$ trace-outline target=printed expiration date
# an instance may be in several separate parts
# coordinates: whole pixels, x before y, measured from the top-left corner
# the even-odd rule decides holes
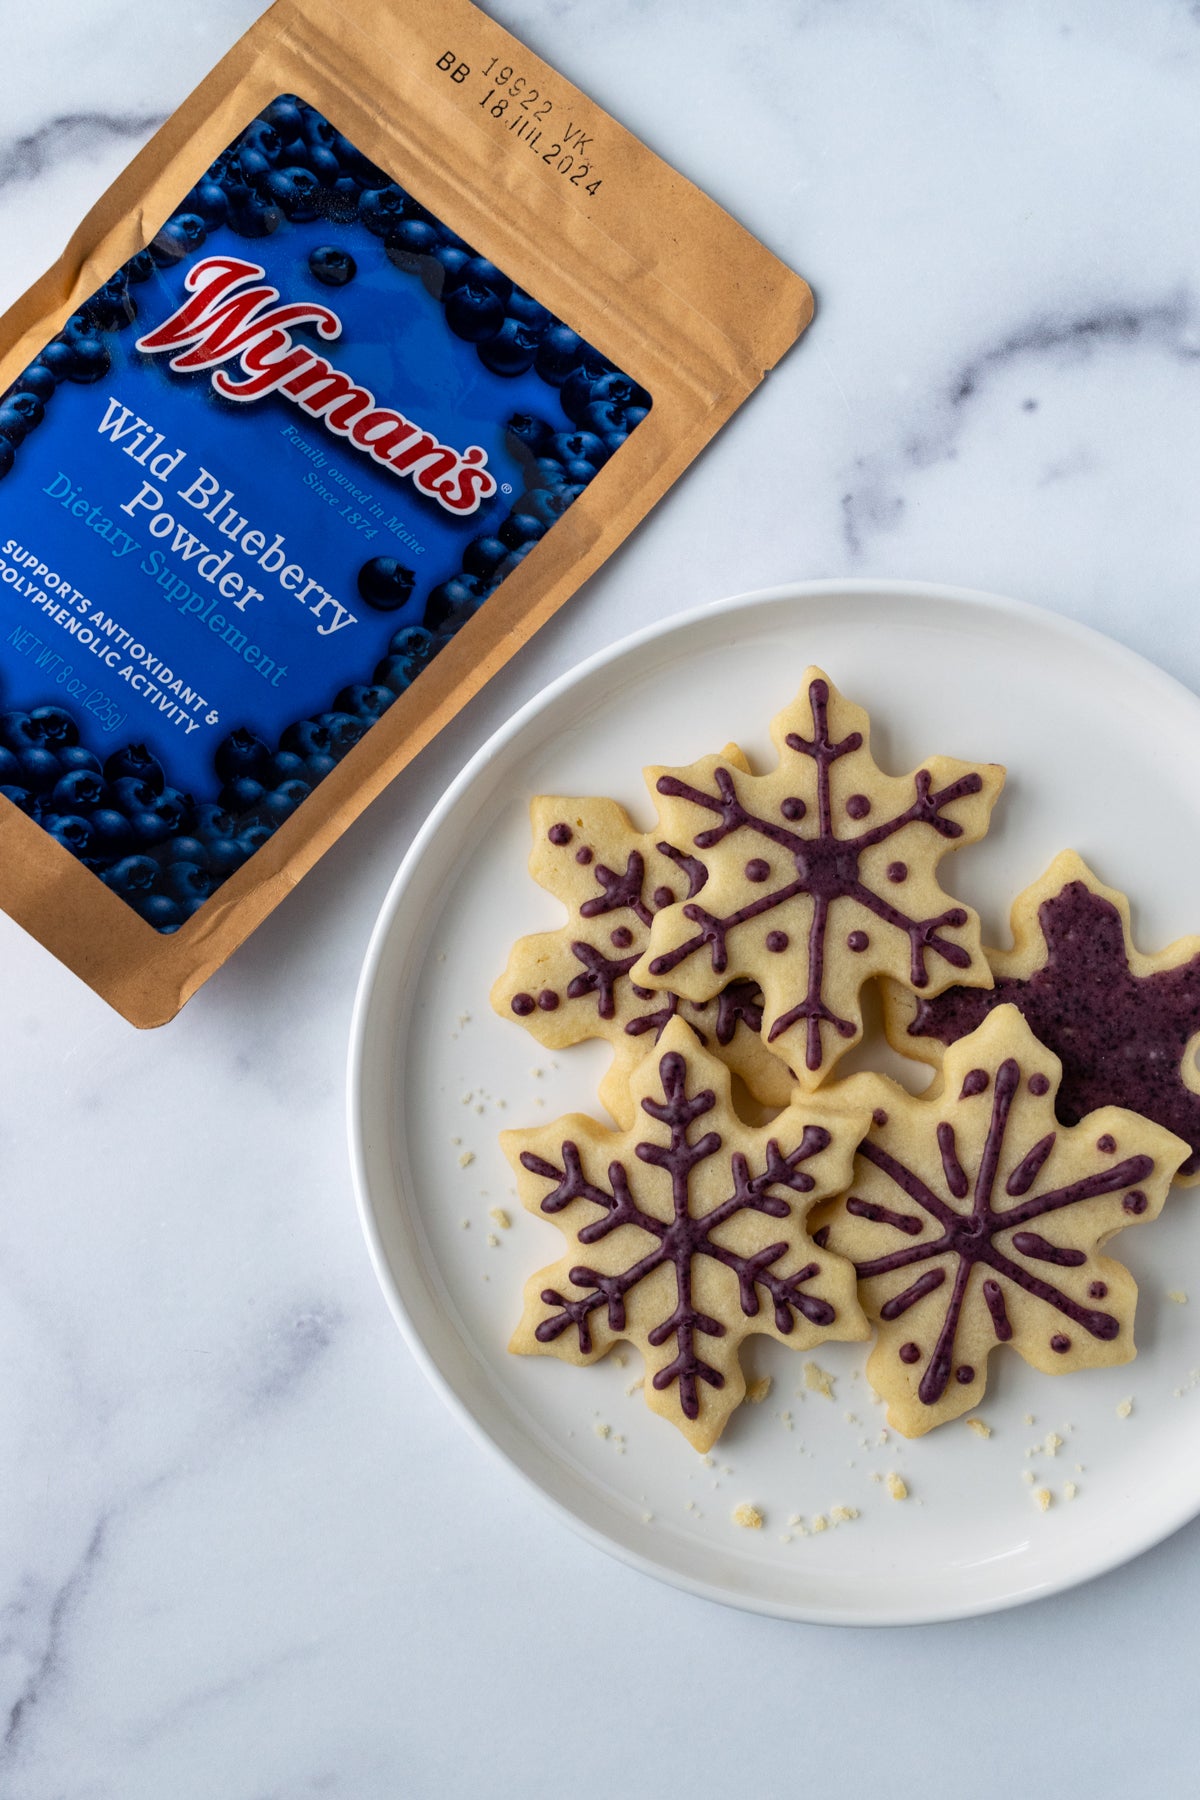
[[[543,163],[571,184],[594,197],[602,183],[590,159],[592,137],[572,121],[549,123],[556,110],[553,102],[513,69],[494,56],[478,74],[486,89],[478,103],[479,109],[500,122],[537,155]],[[437,66],[459,84],[465,82],[472,70],[448,50],[438,59]]]

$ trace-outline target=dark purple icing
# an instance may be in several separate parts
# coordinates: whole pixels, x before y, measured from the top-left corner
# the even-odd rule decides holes
[[[1093,1282],[1089,1285],[1088,1292],[1090,1298],[1101,1299],[1106,1297],[1108,1293],[1108,1288],[1106,1283],[1098,1280]]]
[[[628,927],[622,926],[613,930],[610,934],[610,940],[614,947],[622,949],[626,948],[633,942],[633,933]]]
[[[1044,1073],[1036,1072],[1029,1078],[1028,1085],[1029,1092],[1037,1097],[1042,1097],[1049,1091],[1050,1081]]]
[[[537,1004],[540,1009],[548,1012],[556,1010],[560,1003],[559,995],[554,990],[546,988],[540,992],[537,999]]]
[[[863,1217],[875,1223],[886,1223],[910,1236],[918,1235],[923,1230],[923,1222],[918,1215],[900,1213],[874,1202],[865,1201],[855,1196],[849,1196],[846,1201],[846,1210],[854,1216]]]
[[[871,812],[871,802],[868,796],[861,794],[852,794],[846,801],[845,808],[847,815],[852,819],[856,821],[866,817]]]
[[[860,953],[867,949],[870,941],[867,932],[860,930],[854,930],[849,933],[846,940],[848,948],[853,952]]]
[[[1051,1349],[1060,1354],[1064,1354],[1071,1348],[1071,1339],[1064,1334],[1056,1333],[1049,1340]]]
[[[520,1017],[526,1017],[532,1014],[536,1009],[536,1003],[533,996],[523,991],[513,996],[510,1004],[512,1012]]]
[[[824,1328],[837,1317],[830,1302],[802,1290],[821,1270],[815,1261],[785,1275],[772,1268],[790,1250],[781,1240],[743,1257],[713,1240],[712,1232],[742,1212],[752,1211],[780,1220],[792,1214],[792,1203],[775,1189],[810,1194],[816,1181],[801,1165],[829,1146],[830,1134],[820,1127],[806,1126],[800,1144],[786,1156],[775,1139],[767,1141],[764,1171],[753,1176],[744,1153],[727,1156],[732,1192],[700,1216],[691,1215],[693,1172],[723,1149],[722,1135],[713,1129],[693,1141],[691,1129],[717,1106],[712,1089],[689,1092],[688,1063],[682,1054],[670,1051],[658,1064],[663,1100],[643,1099],[642,1110],[669,1129],[669,1143],[645,1139],[633,1147],[639,1163],[660,1171],[670,1184],[674,1217],[668,1222],[638,1205],[637,1185],[650,1178],[614,1159],[607,1168],[608,1188],[587,1180],[577,1144],[564,1139],[559,1166],[527,1150],[519,1157],[524,1169],[554,1185],[541,1201],[541,1211],[552,1215],[580,1198],[600,1208],[600,1216],[577,1231],[579,1244],[593,1245],[622,1226],[634,1226],[652,1242],[648,1253],[635,1238],[636,1260],[619,1273],[605,1274],[579,1264],[569,1270],[570,1285],[584,1292],[572,1299],[549,1287],[541,1292],[543,1303],[558,1309],[535,1327],[537,1340],[548,1344],[574,1326],[581,1354],[592,1351],[590,1314],[605,1307],[610,1330],[620,1334],[626,1327],[626,1294],[664,1265],[674,1267],[675,1308],[647,1334],[655,1347],[674,1339],[676,1357],[653,1377],[659,1392],[677,1383],[680,1407],[687,1418],[696,1419],[700,1409],[699,1383],[722,1388],[725,1376],[703,1358],[698,1339],[726,1335],[725,1324],[697,1308],[692,1295],[693,1264],[699,1255],[715,1260],[736,1276],[743,1315],[758,1315],[761,1289],[772,1303],[775,1327],[785,1336],[793,1330],[797,1316]]]
[[[1104,1134],[1097,1141],[1097,1149],[1104,1153],[1112,1153],[1116,1151],[1117,1146],[1116,1140],[1109,1134]]]
[[[921,1353],[918,1344],[909,1340],[900,1347],[898,1354],[901,1361],[910,1365],[916,1363],[920,1358]]]
[[[1147,1210],[1148,1202],[1146,1195],[1138,1190],[1133,1190],[1124,1197],[1122,1204],[1124,1210],[1132,1215],[1139,1216]]]
[[[969,1364],[960,1364],[955,1371],[955,1380],[962,1385],[967,1385],[975,1380],[975,1369]]]
[[[575,859],[576,863],[582,866],[587,866],[592,862],[594,853],[591,848],[587,846],[583,846],[576,853]]]
[[[857,1024],[837,1016],[824,1002],[826,936],[832,902],[851,898],[909,939],[910,980],[916,988],[928,985],[927,956],[933,952],[957,970],[970,967],[970,953],[942,932],[965,925],[970,915],[958,906],[928,920],[911,918],[869,887],[858,870],[862,853],[912,824],[923,824],[948,841],[962,837],[963,827],[942,811],[955,801],[982,791],[982,777],[974,771],[934,793],[930,771],[921,768],[913,777],[916,798],[905,811],[853,836],[839,836],[835,829],[830,773],[833,763],[863,747],[862,733],[852,732],[838,743],[831,738],[828,719],[829,687],[819,678],[808,686],[814,736],[810,740],[795,732],[786,735],[786,748],[815,763],[818,817],[814,836],[802,836],[781,823],[751,813],[740,803],[731,771],[719,765],[712,772],[715,793],[699,789],[670,774],[658,777],[657,790],[714,814],[718,822],[694,835],[695,847],[702,853],[742,829],[757,834],[790,853],[795,874],[778,888],[721,917],[690,901],[683,908],[684,917],[700,928],[691,938],[654,958],[649,969],[656,976],[668,975],[695,954],[708,949],[715,973],[729,967],[727,939],[729,932],[802,894],[813,898],[813,913],[808,935],[806,992],[769,1024],[768,1043],[805,1020],[807,1068],[814,1071],[824,1064],[821,1025],[826,1023],[843,1039],[857,1036]],[[796,821],[806,815],[805,805],[793,796],[779,804],[782,820]],[[771,932],[765,940],[768,950],[785,948],[786,934]]]
[[[885,1109],[878,1107],[873,1110],[872,1118],[875,1126],[881,1128],[887,1125],[888,1121],[888,1115]]]
[[[602,864],[596,864],[593,872],[602,892],[583,902],[579,908],[581,917],[590,918],[627,908],[633,912],[643,925],[649,925],[653,915],[643,900],[643,887],[645,876],[645,863],[640,851],[634,850],[629,853],[625,870],[619,873]]]
[[[1193,1147],[1180,1172],[1188,1176],[1200,1172],[1200,1098],[1182,1080],[1186,1045],[1200,1029],[1200,954],[1175,968],[1137,977],[1130,969],[1121,917],[1114,904],[1076,880],[1042,903],[1037,913],[1047,952],[1043,965],[1026,979],[1003,977],[992,990],[955,988],[919,1005],[909,1033],[951,1044],[975,1029],[994,1006],[1010,1003],[1020,1008],[1036,1036],[1063,1061],[1063,1077],[1055,1105],[1060,1121],[1070,1126],[1105,1104],[1126,1107],[1166,1127]]]
[[[908,878],[908,865],[902,861],[894,861],[888,864],[886,872],[888,880],[894,884],[901,884]]]
[[[789,943],[789,937],[785,932],[778,930],[773,930],[767,934],[765,941],[766,947],[770,952],[779,953],[785,950]]]
[[[656,888],[652,896],[654,908],[659,911],[674,903],[676,896],[673,889],[664,885]]]
[[[745,865],[744,873],[747,879],[753,883],[760,883],[766,880],[770,873],[770,865],[765,860],[758,858],[752,858]]]
[[[551,826],[547,834],[550,843],[558,847],[563,847],[570,843],[573,837],[573,832],[567,824],[560,822]]]
[[[959,1098],[964,1099],[973,1097],[985,1091],[989,1085],[990,1077],[984,1069],[973,1069],[966,1074],[961,1088]]]
[[[946,1256],[957,1260],[943,1323],[917,1392],[930,1407],[942,1399],[954,1365],[954,1341],[972,1270],[979,1263],[988,1269],[981,1287],[997,1339],[1006,1342],[1013,1334],[998,1276],[1051,1307],[1101,1341],[1112,1341],[1120,1332],[1120,1322],[1110,1314],[1082,1305],[1014,1257],[1022,1256],[1039,1263],[1077,1268],[1088,1260],[1084,1252],[1056,1245],[1025,1226],[1033,1221],[1146,1178],[1155,1168],[1151,1157],[1136,1156],[1065,1185],[1032,1194],[1053,1142],[1053,1133],[1037,1141],[1019,1161],[1007,1186],[1019,1196],[1014,1205],[997,1211],[992,1203],[1014,1099],[1023,1077],[1017,1061],[1010,1057],[995,1072],[989,1125],[972,1184],[960,1161],[954,1128],[945,1120],[938,1125],[937,1137],[947,1189],[956,1200],[972,1189],[971,1212],[963,1213],[929,1188],[924,1179],[868,1137],[858,1154],[878,1168],[941,1229],[935,1236],[856,1264],[860,1280],[933,1262],[910,1285],[881,1304],[880,1317],[891,1321],[947,1282]],[[1011,1253],[996,1242],[999,1235],[1012,1230]],[[857,1216],[873,1218],[860,1200]],[[1133,1189],[1123,1203],[1139,1196],[1145,1207],[1145,1197]]]

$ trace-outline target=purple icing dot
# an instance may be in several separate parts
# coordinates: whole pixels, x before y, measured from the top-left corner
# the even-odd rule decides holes
[[[960,1093],[960,1099],[973,1097],[985,1091],[989,1084],[989,1077],[986,1071],[979,1069],[975,1069],[968,1072],[964,1079]]]
[[[540,992],[537,999],[537,1004],[540,1009],[548,1012],[556,1010],[560,1003],[559,995],[553,990],[547,988]]]
[[[863,952],[868,946],[870,941],[867,933],[861,930],[855,930],[849,934],[846,941],[849,949],[854,952]]]
[[[616,948],[626,948],[633,940],[633,934],[626,926],[615,928],[610,935],[610,941]]]
[[[894,883],[901,883],[907,879],[908,871],[907,865],[901,861],[893,861],[888,866],[886,871],[888,880]]]
[[[975,1379],[975,1369],[970,1365],[964,1364],[958,1366],[955,1372],[956,1379],[960,1385],[967,1385]]]
[[[1097,1141],[1096,1147],[1098,1151],[1108,1154],[1115,1152],[1117,1148],[1116,1140],[1109,1134],[1104,1134]]]
[[[873,1122],[876,1127],[884,1127],[888,1122],[888,1113],[883,1107],[878,1107],[873,1110]]]
[[[867,816],[871,809],[871,803],[869,797],[859,792],[850,796],[846,802],[846,811],[849,817],[855,820],[861,819]]]
[[[783,817],[791,821],[797,821],[805,817],[807,809],[806,804],[803,799],[794,796],[783,799],[780,808]]]
[[[901,1346],[898,1353],[901,1361],[907,1364],[912,1364],[919,1360],[921,1353],[919,1347],[916,1343],[909,1341]]]
[[[674,892],[671,888],[664,885],[655,889],[653,896],[653,902],[656,909],[660,910],[674,903],[676,897]]]
[[[511,1001],[511,1009],[516,1016],[525,1017],[531,1014],[535,1009],[536,1003],[532,995],[523,992],[515,995]]]
[[[773,930],[766,935],[765,943],[767,950],[774,953],[780,953],[788,947],[789,939],[785,931]]]
[[[1108,1293],[1108,1288],[1105,1282],[1097,1280],[1091,1283],[1088,1290],[1089,1297],[1096,1299],[1102,1299],[1106,1297]]]
[[[550,842],[554,845],[560,847],[567,845],[572,841],[573,833],[569,826],[560,822],[551,826],[547,834]]]
[[[770,865],[764,860],[755,857],[746,863],[744,872],[747,879],[754,883],[760,883],[766,880],[770,873]]]
[[[1056,1333],[1050,1340],[1050,1348],[1057,1353],[1062,1354],[1066,1353],[1071,1347],[1071,1339],[1064,1334]]]
[[[1146,1195],[1141,1190],[1131,1190],[1124,1198],[1122,1203],[1124,1210],[1133,1215],[1139,1215],[1147,1211],[1148,1203]]]
[[[584,846],[577,851],[575,859],[578,864],[585,866],[591,863],[593,859],[593,853],[590,847]]]
[[[1031,1076],[1028,1083],[1029,1092],[1038,1097],[1044,1096],[1049,1090],[1050,1084],[1048,1077],[1042,1073],[1038,1072]]]

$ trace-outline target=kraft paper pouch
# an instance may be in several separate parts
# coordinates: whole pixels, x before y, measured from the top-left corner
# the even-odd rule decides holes
[[[170,120],[94,208],[57,264],[0,322],[0,905],[137,1026],[167,1021],[391,779],[624,538],[802,330],[812,312],[808,287],[712,203],[467,0],[279,0]]]

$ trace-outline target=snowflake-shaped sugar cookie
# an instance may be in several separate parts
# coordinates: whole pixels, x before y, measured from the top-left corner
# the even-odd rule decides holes
[[[1125,1105],[1186,1139],[1191,1151],[1179,1174],[1187,1185],[1200,1181],[1200,1078],[1194,1057],[1200,1040],[1200,937],[1183,938],[1155,956],[1142,954],[1133,946],[1127,897],[1103,885],[1074,851],[1063,851],[1039,880],[1019,895],[1012,906],[1013,949],[986,953],[996,981],[993,990],[952,987],[934,999],[919,999],[890,986],[884,1003],[887,1032],[897,1050],[937,1064],[947,1045],[973,1030],[997,1004],[1016,1004],[1036,1034],[1063,1062],[1063,1078],[1057,1101],[1058,1118],[1070,1125],[1101,1104]]]
[[[949,900],[937,884],[936,866],[944,852],[982,838],[1005,775],[1000,767],[933,758],[908,777],[887,776],[870,757],[867,714],[844,699],[819,669],[808,669],[799,698],[771,723],[779,764],[766,776],[747,774],[722,753],[682,769],[652,768],[646,775],[659,796],[661,835],[694,855],[701,872],[691,896],[663,909],[654,919],[647,953],[632,973],[639,986],[670,989],[697,1003],[709,999],[734,976],[755,981],[764,993],[763,1038],[808,1087],[816,1087],[863,1032],[859,992],[869,976],[888,975],[926,993],[936,993],[953,981],[991,983],[974,912]]]
[[[880,1330],[866,1368],[869,1381],[888,1404],[888,1421],[911,1437],[975,1408],[985,1390],[988,1356],[997,1344],[1010,1344],[1032,1366],[1048,1374],[1127,1362],[1134,1356],[1133,1321],[1137,1290],[1130,1273],[1098,1252],[1117,1230],[1156,1218],[1188,1146],[1173,1134],[1132,1112],[1108,1105],[1068,1129],[1055,1124],[1055,1099],[1061,1073],[1058,1059],[1037,1041],[1016,1007],[1003,1005],[947,1052],[937,1089],[916,1098],[878,1076],[874,1123],[860,1148],[850,1191],[827,1211],[815,1238],[855,1261],[863,1305]]]
[[[655,913],[696,892],[704,874],[694,859],[675,850],[655,833],[638,833],[623,808],[609,799],[539,796],[531,804],[533,836],[530,867],[536,880],[564,903],[569,914],[563,927],[520,939],[490,997],[497,1013],[521,1022],[547,1049],[564,1048],[599,1037],[613,1045],[614,1059],[600,1087],[600,1099],[620,1124],[632,1120],[628,1080],[633,1067],[656,1046],[672,1016],[682,1016],[706,1045],[743,1078],[754,1097],[770,1106],[786,1105],[794,1083],[789,1069],[761,1042],[761,994],[750,980],[732,980],[711,998],[698,1004],[635,984],[630,973],[645,951]],[[740,752],[732,745],[723,754],[737,766],[745,766]]]
[[[738,1349],[750,1333],[765,1333],[802,1350],[831,1339],[858,1340],[868,1335],[850,1263],[814,1245],[805,1226],[810,1208],[844,1188],[870,1111],[867,1076],[840,1085],[838,1095],[799,1100],[760,1131],[744,1125],[731,1110],[729,1070],[700,1046],[690,1028],[675,1018],[630,1077],[635,1124],[617,1132],[577,1114],[545,1127],[505,1133],[502,1138],[527,1209],[555,1221],[568,1240],[567,1254],[527,1283],[524,1315],[509,1347],[516,1353],[551,1355],[579,1364],[596,1361],[621,1339],[635,1344],[646,1361],[645,1399],[703,1452],[714,1443],[746,1390]]]

